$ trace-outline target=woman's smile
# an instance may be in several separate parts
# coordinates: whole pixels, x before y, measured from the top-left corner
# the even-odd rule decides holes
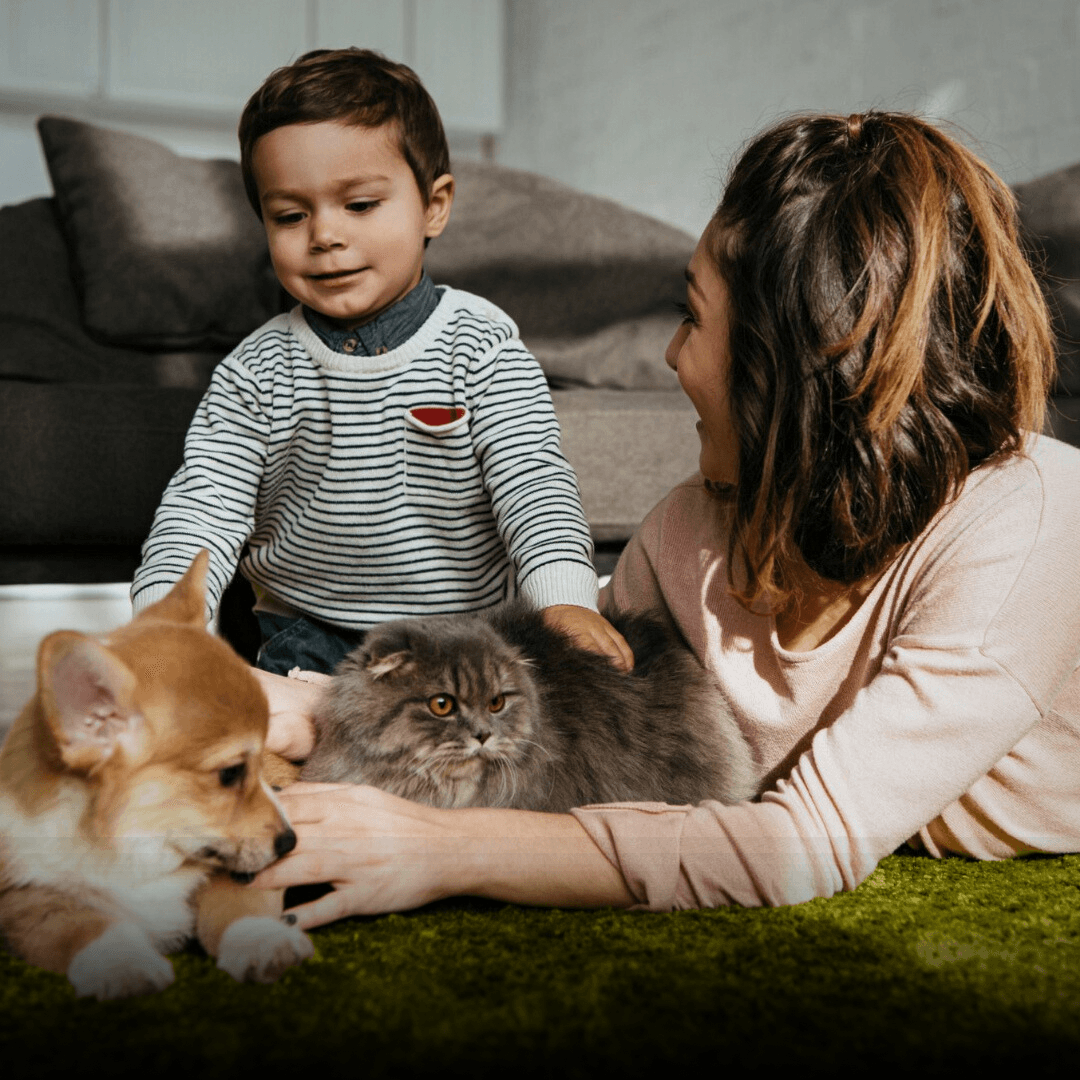
[[[737,447],[731,423],[727,385],[729,362],[728,288],[709,255],[710,229],[706,229],[686,271],[688,288],[684,319],[668,346],[665,360],[676,372],[682,387],[700,416],[695,427],[701,441],[700,470],[707,479],[724,485],[734,483],[737,476]]]

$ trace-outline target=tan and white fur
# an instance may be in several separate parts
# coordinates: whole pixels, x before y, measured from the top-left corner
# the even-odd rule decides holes
[[[49,635],[38,648],[36,692],[17,719],[0,751],[0,929],[10,949],[29,963],[67,975],[78,995],[108,999],[165,989],[175,977],[166,955],[196,935],[209,954],[236,979],[267,982],[314,952],[309,938],[281,914],[281,895],[240,885],[295,846],[295,836],[262,770],[269,705],[251,669],[224,642],[204,629],[204,586],[208,557],[204,550],[169,594],[122,628],[98,638],[66,630]]]

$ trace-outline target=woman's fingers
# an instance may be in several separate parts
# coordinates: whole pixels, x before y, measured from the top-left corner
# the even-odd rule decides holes
[[[289,909],[287,913],[295,916],[297,926],[305,930],[321,926],[357,913],[351,910],[344,893],[333,891],[318,899]]]
[[[304,911],[305,927],[348,914],[363,914],[412,908],[448,893],[448,881],[457,861],[448,849],[448,836],[439,812],[371,787],[343,784],[298,783],[282,791],[279,797],[297,835],[294,851],[261,872],[250,887],[274,889],[323,882],[334,885],[337,898]]]
[[[340,859],[337,853],[315,850],[299,853],[294,853],[279,860],[259,873],[249,885],[253,888],[280,889],[300,885],[330,882],[338,875]]]
[[[349,797],[360,785],[345,783],[328,783],[308,781],[297,781],[277,793],[278,799],[285,805],[298,808],[307,806],[324,805],[327,798],[333,797],[336,793],[341,801],[348,799],[352,801]]]
[[[381,790],[365,785],[341,783],[304,782],[300,781],[285,788],[276,794],[291,824],[338,826],[349,836],[354,836],[381,821],[392,831],[398,831],[407,820],[424,820],[426,808]]]

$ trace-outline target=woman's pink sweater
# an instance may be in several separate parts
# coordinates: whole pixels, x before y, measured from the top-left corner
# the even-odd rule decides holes
[[[676,488],[651,512],[629,544],[602,598],[602,608],[668,612],[700,660],[716,674],[758,763],[761,801],[736,805],[615,804],[577,809],[573,814],[622,874],[640,907],[656,910],[716,906],[789,904],[853,888],[906,839],[938,856],[952,852],[992,860],[1029,852],[1080,852],[1080,450],[1037,437],[1026,455],[975,470],[958,496],[884,575],[848,623],[815,650],[794,653],[779,646],[773,617],[748,613],[728,594],[726,514],[696,476]]]

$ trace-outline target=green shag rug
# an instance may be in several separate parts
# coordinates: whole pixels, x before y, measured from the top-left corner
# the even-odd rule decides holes
[[[804,1073],[914,1068],[924,1077],[1014,1066],[1026,1076],[1076,1076],[1080,1068],[1080,856],[1031,857],[999,864],[894,854],[854,892],[785,909],[736,909],[668,914],[530,909],[463,898],[407,914],[351,919],[315,932],[316,956],[271,986],[238,985],[195,950],[174,957],[177,982],[161,995],[104,1004],[76,998],[65,979],[30,967],[0,951],[0,1073],[5,1077],[187,1077],[288,1076],[581,1078],[661,1076],[690,1066],[721,1078],[792,1066]]]

